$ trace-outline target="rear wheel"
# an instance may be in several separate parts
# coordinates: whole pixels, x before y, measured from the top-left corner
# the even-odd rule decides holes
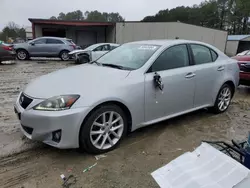
[[[217,96],[215,104],[212,108],[212,111],[217,114],[220,113],[222,113],[226,111],[230,105],[233,94],[233,90],[231,86],[227,84],[224,84],[221,88]]]
[[[17,50],[17,58],[20,60],[25,60],[29,59],[29,55],[27,51],[25,50],[19,49],[21,50]]]
[[[68,55],[69,51],[63,50],[62,52],[61,50],[59,57],[60,57],[62,61],[66,61],[69,60],[69,53]]]
[[[80,133],[80,147],[84,149],[88,152],[97,154],[106,152],[112,150],[117,147],[120,142],[125,135],[127,131],[127,119],[124,112],[119,106],[115,105],[105,105],[93,111],[87,119],[82,126]]]

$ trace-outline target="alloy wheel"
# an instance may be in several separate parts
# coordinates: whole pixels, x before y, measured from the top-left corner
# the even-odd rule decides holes
[[[65,61],[69,59],[69,56],[67,52],[63,52],[61,55],[61,58]]]
[[[220,111],[225,111],[228,107],[230,103],[231,99],[231,91],[229,87],[226,87],[222,89],[219,95],[218,102],[218,107]]]
[[[124,130],[124,121],[122,117],[119,113],[113,111],[109,111],[103,113],[95,119],[95,120],[91,127],[90,132],[90,138],[92,145],[98,149],[105,150],[110,148],[116,144],[121,138]]]
[[[17,53],[18,59],[23,60],[25,60],[27,56],[27,55],[24,51],[20,51]]]

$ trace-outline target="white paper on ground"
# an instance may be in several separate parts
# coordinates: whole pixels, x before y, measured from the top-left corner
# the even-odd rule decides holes
[[[247,177],[250,173],[248,169],[233,159],[206,143],[202,143],[195,151],[185,153],[169,163],[155,171],[151,174],[160,187],[165,188],[231,188],[235,186]]]

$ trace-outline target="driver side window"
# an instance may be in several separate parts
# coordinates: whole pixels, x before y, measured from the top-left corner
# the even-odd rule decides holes
[[[109,45],[103,45],[98,47],[93,51],[109,51]]]
[[[187,66],[189,66],[189,57],[187,47],[184,43],[183,45],[179,45],[171,47],[164,51],[156,60],[153,64],[151,68],[151,72],[163,71],[166,70],[184,67]]]

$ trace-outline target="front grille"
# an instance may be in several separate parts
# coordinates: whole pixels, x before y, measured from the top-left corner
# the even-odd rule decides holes
[[[21,106],[25,109],[26,109],[33,100],[33,99],[30,98],[26,96],[22,93],[19,99],[19,102]]]
[[[33,131],[33,128],[28,127],[21,125],[25,132],[26,132],[31,135]]]
[[[248,63],[241,63],[240,66],[240,71],[246,72],[250,72],[250,64]]]

